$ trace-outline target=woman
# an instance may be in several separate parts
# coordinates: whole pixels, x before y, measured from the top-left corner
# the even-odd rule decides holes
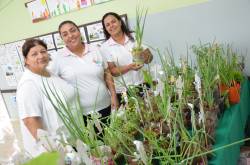
[[[133,63],[133,58],[131,53],[134,46],[135,48],[135,42],[131,32],[125,24],[124,22],[118,14],[111,12],[104,14],[102,20],[102,24],[107,41],[103,44],[101,48],[101,52],[107,61],[111,74],[114,76],[116,93],[119,100],[121,103],[121,94],[126,91],[125,86],[132,85],[142,85],[144,81],[143,80],[143,76],[140,69],[144,66]]]
[[[58,54],[56,58],[52,60],[53,64],[51,67],[52,71],[68,82],[74,86],[78,89],[81,106],[83,107],[84,113],[84,118],[86,123],[86,116],[88,116],[94,112],[99,112],[102,116],[102,118],[109,116],[111,112],[111,108],[114,109],[117,107],[117,100],[113,80],[112,76],[109,72],[107,67],[104,63],[102,57],[97,48],[91,46],[82,42],[81,37],[80,31],[78,27],[74,22],[70,21],[63,21],[59,26],[59,32],[61,37],[64,42],[65,46]],[[101,121],[106,122],[106,120],[104,119]]]
[[[22,52],[24,57],[25,67],[26,68],[20,81],[17,88],[17,101],[19,116],[21,119],[21,126],[23,138],[24,147],[26,151],[33,156],[36,156],[45,151],[41,146],[40,148],[36,145],[37,135],[37,129],[43,129],[51,133],[55,132],[62,124],[59,119],[52,105],[49,100],[45,94],[45,87],[49,85],[50,87],[53,86],[54,90],[60,94],[69,101],[74,98],[74,91],[73,87],[63,80],[47,71],[46,67],[48,64],[50,59],[47,50],[47,46],[42,40],[34,39],[30,39],[25,42],[22,48]]]

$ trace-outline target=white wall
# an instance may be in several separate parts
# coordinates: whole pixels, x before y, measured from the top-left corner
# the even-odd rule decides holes
[[[187,51],[186,47],[199,43],[199,39],[203,42],[212,42],[215,38],[217,42],[226,43],[232,43],[234,48],[240,49],[238,51],[245,54],[248,49],[248,54],[245,61],[246,67],[245,71],[249,76],[250,74],[250,53],[250,0],[212,0],[207,3],[198,4],[187,8],[183,8],[151,15],[148,17],[145,32],[145,39],[148,43],[161,49],[162,50],[171,44],[174,54],[178,56],[185,55]],[[131,27],[134,27],[134,19],[131,22]]]

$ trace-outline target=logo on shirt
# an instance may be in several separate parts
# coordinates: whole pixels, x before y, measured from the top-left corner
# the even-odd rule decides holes
[[[96,65],[101,66],[102,66],[102,61],[101,61],[94,59],[93,60],[93,61]]]

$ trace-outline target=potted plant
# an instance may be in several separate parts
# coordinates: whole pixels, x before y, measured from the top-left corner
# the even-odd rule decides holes
[[[139,65],[141,65],[145,63],[147,64],[151,62],[153,58],[153,57],[149,49],[147,48],[143,48],[142,44],[144,31],[145,23],[148,10],[140,9],[137,5],[136,12],[136,19],[135,36],[136,44],[134,48],[132,49],[133,61],[135,63]]]
[[[235,104],[239,102],[240,98],[240,92],[239,94],[240,88],[240,84],[243,80],[243,75],[241,70],[242,70],[241,66],[239,62],[238,55],[233,51],[231,46],[227,45],[226,49],[221,46],[221,47],[223,54],[223,55],[220,60],[219,70],[221,79],[220,90],[222,93],[226,93],[228,96],[228,97],[230,104]]]

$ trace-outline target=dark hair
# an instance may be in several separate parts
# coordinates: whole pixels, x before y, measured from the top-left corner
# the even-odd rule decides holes
[[[132,31],[128,28],[124,22],[118,14],[113,12],[109,12],[105,14],[102,18],[102,24],[104,33],[106,40],[110,38],[110,34],[108,32],[105,27],[104,20],[106,17],[110,15],[113,16],[121,22],[121,28],[122,32],[126,34],[129,38],[130,40],[134,41],[134,39],[132,35],[130,34],[134,31]]]
[[[22,47],[22,51],[24,58],[27,58],[28,52],[29,54],[30,49],[38,45],[39,45],[43,46],[47,51],[47,45],[43,40],[37,39],[27,39],[23,45]]]
[[[64,21],[59,24],[58,31],[61,37],[61,32],[60,31],[63,25],[67,24],[71,24],[76,27],[79,32],[80,32],[80,30],[78,26],[72,21],[68,20]]]

